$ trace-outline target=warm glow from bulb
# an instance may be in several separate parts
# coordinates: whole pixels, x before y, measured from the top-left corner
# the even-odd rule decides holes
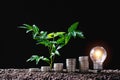
[[[103,54],[101,50],[96,50],[93,56],[95,60],[100,59],[102,58]]]
[[[92,48],[90,52],[90,57],[92,60],[94,64],[93,63],[94,69],[103,69],[103,66],[102,65],[107,56],[107,52],[106,51],[102,46],[97,46],[93,48]]]
[[[103,62],[106,58],[107,55],[105,49],[102,47],[96,46],[98,47],[95,47],[91,50],[90,55],[91,59],[96,62]]]

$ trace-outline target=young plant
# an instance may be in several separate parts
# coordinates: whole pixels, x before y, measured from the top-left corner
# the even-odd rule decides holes
[[[42,60],[46,62],[50,65],[50,68],[52,68],[54,60],[56,55],[60,56],[60,54],[58,50],[62,48],[63,46],[67,45],[71,38],[74,37],[74,38],[77,37],[84,38],[84,36],[82,32],[78,30],[77,29],[77,28],[79,24],[79,22],[76,22],[74,23],[69,27],[67,32],[53,32],[49,33],[46,31],[42,31],[37,27],[39,26],[33,25],[32,26],[27,24],[23,24],[22,26],[19,26],[19,28],[23,28],[26,29],[26,33],[27,33],[31,32],[32,34],[33,39],[37,41],[37,43],[35,44],[40,45],[38,44],[43,45],[48,48],[49,52],[49,57],[47,57],[36,55],[32,55],[28,60],[27,58],[27,62],[30,61],[34,61],[35,59],[37,65],[41,59]]]

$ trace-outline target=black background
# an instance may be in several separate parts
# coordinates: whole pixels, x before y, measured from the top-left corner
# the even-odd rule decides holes
[[[35,67],[39,67],[42,65],[48,65],[44,62],[40,61],[39,65],[35,65],[35,62],[26,62],[26,61],[32,54],[44,55],[48,54],[48,52],[47,48],[41,45],[39,45],[39,46],[34,43],[36,43],[32,38],[31,34],[27,34],[26,35],[25,30],[17,28],[17,26],[19,26],[25,23],[28,24],[32,25],[34,24],[38,26],[42,30],[49,31],[47,32],[63,31],[67,31],[67,28],[73,23],[77,21],[80,23],[78,28],[82,31],[86,38],[84,39],[78,39],[80,38],[72,39],[66,46],[60,50],[61,56],[56,58],[55,62],[61,62],[65,63],[65,59],[68,58],[75,58],[78,60],[79,55],[80,56],[89,56],[89,53],[92,47],[97,46],[97,45],[102,46],[106,49],[107,53],[107,58],[104,63],[104,68],[109,69],[120,69],[120,58],[119,43],[120,45],[119,38],[119,10],[117,2],[109,2],[91,1],[87,2],[72,0],[74,1],[61,1],[63,0],[55,1],[50,1],[42,0],[40,1],[23,1],[9,2],[5,2],[5,4],[1,12],[1,20],[3,25],[1,27],[1,33],[2,33],[1,37],[2,41],[1,42],[2,46],[0,56],[0,68],[24,68]],[[89,57],[90,64],[90,68],[92,68],[92,62],[90,58]],[[77,61],[77,67],[79,63]]]

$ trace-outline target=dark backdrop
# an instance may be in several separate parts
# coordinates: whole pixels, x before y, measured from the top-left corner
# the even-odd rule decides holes
[[[66,31],[69,26],[73,23],[77,21],[80,23],[78,28],[82,31],[86,38],[84,39],[72,39],[69,43],[69,44],[64,47],[60,50],[61,55],[62,56],[54,58],[57,60],[54,62],[61,62],[65,63],[65,59],[68,58],[75,58],[78,60],[79,55],[80,56],[89,56],[90,49],[95,46],[99,45],[104,47],[107,51],[107,58],[104,63],[104,68],[108,69],[112,68],[113,69],[120,69],[120,58],[119,43],[120,45],[119,38],[119,11],[118,7],[117,2],[94,2],[88,1],[90,2],[75,1],[77,0],[71,1],[61,1],[63,0],[55,1],[48,1],[45,0],[41,1],[33,1],[35,2],[29,1],[23,1],[9,2],[5,2],[4,8],[2,12],[2,24],[1,28],[2,36],[1,34],[2,43],[1,41],[2,46],[0,56],[0,68],[24,68],[35,67],[39,67],[42,65],[47,65],[47,64],[41,61],[40,61],[39,65],[35,65],[35,62],[30,62],[26,63],[26,61],[32,54],[36,54],[40,55],[44,53],[48,55],[48,51],[46,47],[39,45],[37,46],[31,36],[31,34],[27,34],[26,35],[25,30],[17,28],[17,26],[19,26],[25,23],[28,24],[32,25],[34,24],[38,26],[41,30],[45,30],[50,32],[55,31]],[[92,68],[92,62],[90,58],[89,57],[90,63],[90,68]]]

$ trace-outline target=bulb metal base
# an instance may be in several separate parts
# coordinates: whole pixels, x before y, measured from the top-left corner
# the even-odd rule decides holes
[[[94,63],[94,67],[92,67],[96,70],[102,70],[103,68],[103,63],[99,62],[101,63]]]

